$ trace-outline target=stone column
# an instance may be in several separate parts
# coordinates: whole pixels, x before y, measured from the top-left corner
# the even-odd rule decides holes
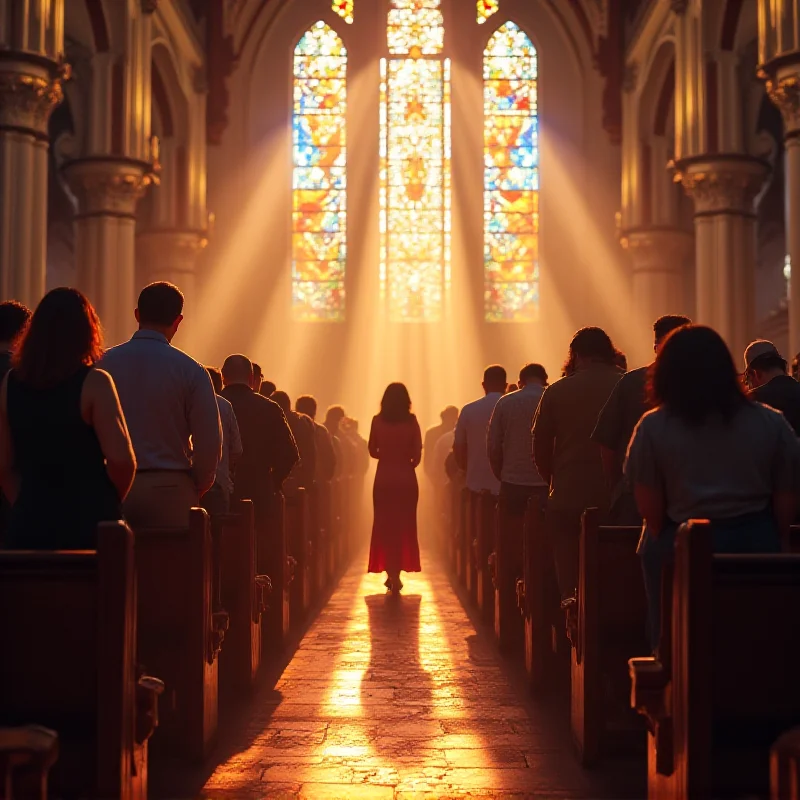
[[[142,279],[147,283],[154,281],[168,281],[178,286],[185,296],[186,324],[190,329],[193,315],[197,307],[196,267],[199,253],[208,243],[204,232],[189,230],[154,229],[150,231],[139,232],[136,241],[137,259],[143,270]]]
[[[68,75],[68,68],[63,60],[64,0],[31,0],[23,4],[16,0],[0,0],[0,299],[14,298],[34,307],[45,291],[46,261],[48,164],[48,122],[52,111],[62,99],[61,81]]]
[[[85,292],[98,311],[105,330],[106,345],[113,346],[128,338],[135,328],[135,259],[136,205],[147,186],[156,180],[158,153],[151,140],[151,80],[152,14],[157,6],[154,0],[114,4],[115,21],[124,35],[113,41],[110,52],[96,55],[92,61],[91,111],[84,156],[64,165],[64,175],[78,201],[78,209],[75,218],[75,244],[78,287]]]
[[[104,327],[106,345],[110,346],[126,340],[135,329],[134,309],[136,204],[151,180],[151,164],[133,159],[95,156],[69,162],[64,168],[65,177],[78,201],[79,210],[75,218],[75,253],[78,286],[85,292],[97,309]]]
[[[696,276],[696,322],[712,326],[725,338],[738,362],[754,334],[754,282],[756,255],[756,218],[754,202],[769,173],[769,164],[761,159],[744,154],[714,154],[683,158],[675,164],[676,176],[695,203]]]
[[[652,321],[665,314],[685,313],[684,282],[684,272],[685,262],[692,252],[693,240],[691,233],[672,227],[651,227],[627,231],[621,237],[621,245],[631,254],[634,306],[643,318]]]
[[[759,75],[766,83],[767,91],[771,99],[780,110],[783,118],[785,142],[785,224],[787,253],[791,261],[792,275],[790,281],[789,312],[789,357],[800,352],[800,28],[800,10],[798,0],[788,0],[780,4],[761,2],[759,12]]]

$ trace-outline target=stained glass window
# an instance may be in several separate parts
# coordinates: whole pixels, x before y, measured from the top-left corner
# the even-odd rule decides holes
[[[539,261],[538,257],[539,211],[539,155],[537,89],[537,53],[529,37],[514,23],[508,21],[490,39],[484,54],[484,156],[485,160],[484,209],[485,313],[488,322],[536,320],[539,304]]]
[[[404,322],[431,322],[441,318],[450,278],[451,221],[450,202],[450,61],[440,57],[444,33],[439,0],[392,0],[388,28],[389,52],[396,56],[381,61],[380,174],[381,294],[388,307],[390,320]]]
[[[348,24],[353,24],[354,4],[354,0],[332,0],[332,7],[335,13],[342,17]]]
[[[477,0],[477,20],[479,24],[484,23],[487,19],[498,11],[499,7],[499,0]]]
[[[346,227],[346,76],[347,54],[340,37],[327,25],[320,20],[304,34],[294,51],[293,180],[292,288],[294,318],[303,321],[340,321],[344,319],[345,303]]]

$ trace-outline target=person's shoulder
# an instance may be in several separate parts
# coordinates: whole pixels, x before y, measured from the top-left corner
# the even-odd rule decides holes
[[[769,425],[777,427],[788,424],[784,415],[781,411],[756,399],[752,399],[746,406],[750,415],[755,416],[759,418]]]
[[[637,423],[636,430],[652,434],[656,434],[664,429],[668,424],[671,418],[667,409],[659,406],[645,412]]]
[[[102,391],[110,389],[116,392],[116,387],[112,375],[107,371],[98,366],[95,366],[87,371],[84,381],[84,387],[90,390]]]
[[[216,394],[216,400],[221,412],[222,410],[233,412],[233,407],[229,400],[222,395]]]

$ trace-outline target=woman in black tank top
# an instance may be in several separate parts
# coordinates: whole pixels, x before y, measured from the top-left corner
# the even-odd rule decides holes
[[[92,367],[101,356],[99,324],[93,308],[78,291],[58,288],[43,298],[20,345],[13,368],[7,377],[0,398],[0,432],[9,445],[0,458],[0,482],[13,503],[9,521],[7,546],[16,549],[94,549],[98,522],[121,519],[121,502],[130,485],[135,467],[130,441],[111,377]]]

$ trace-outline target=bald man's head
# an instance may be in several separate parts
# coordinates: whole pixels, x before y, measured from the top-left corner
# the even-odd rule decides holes
[[[225,361],[222,367],[222,374],[224,382],[226,386],[234,384],[244,384],[248,386],[252,385],[253,369],[252,362],[244,355],[237,354],[228,356]]]

